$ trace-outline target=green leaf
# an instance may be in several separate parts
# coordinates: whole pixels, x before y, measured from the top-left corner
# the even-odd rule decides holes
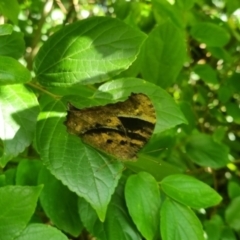
[[[228,32],[222,27],[212,23],[206,22],[202,22],[200,23],[194,24],[191,29],[190,33],[192,36],[194,38],[199,41],[199,42],[204,43],[208,46],[213,47],[222,47],[226,45],[229,41],[230,40],[230,36]]]
[[[41,192],[42,186],[31,187],[25,186],[8,186],[0,188],[0,232],[1,240],[11,240],[23,230],[27,224],[34,212],[40,192]]]
[[[77,195],[72,192],[58,180],[52,175],[50,173],[46,168],[42,168],[39,177],[39,184],[44,184],[44,188],[40,196],[40,201],[45,213],[50,219],[57,227],[65,232],[69,233],[73,236],[77,237],[80,233],[83,227],[77,212],[78,210],[77,203],[78,199]]]
[[[204,82],[212,84],[218,84],[217,73],[210,65],[206,64],[198,64],[194,66],[193,70]]]
[[[18,165],[17,167],[16,178],[16,184],[19,185],[27,185],[32,186],[37,185],[38,181],[38,174],[42,167],[42,163],[40,161],[34,160],[22,159]]]
[[[107,205],[110,201],[110,197],[113,192],[120,174],[122,166],[120,162],[115,161],[109,165],[109,157],[81,142],[80,138],[70,135],[66,132],[66,128],[63,124],[66,114],[66,110],[64,106],[57,102],[55,103],[50,103],[44,111],[40,115],[37,130],[37,144],[42,158],[52,173],[73,191],[85,198],[98,213],[99,217],[103,220],[105,214]],[[76,103],[76,107],[88,107],[94,105],[102,105],[108,103],[126,99],[132,92],[146,92],[152,100],[158,116],[161,116],[156,126],[155,131],[161,131],[164,129],[173,127],[177,124],[181,123],[185,120],[178,107],[167,93],[160,88],[156,88],[156,86],[139,79],[129,78],[121,79],[109,82],[101,86],[98,91],[94,94],[94,97],[85,98],[77,96],[70,96],[71,103]],[[68,169],[69,174],[66,174],[64,169]]]
[[[1,0],[0,3],[0,11],[4,16],[8,18],[16,25],[17,25],[18,21],[18,16],[20,9],[19,5],[17,0]]]
[[[150,82],[152,82],[162,87],[166,87],[172,85],[176,79],[179,73],[182,68],[185,58],[185,49],[184,36],[181,31],[177,28],[169,21],[162,24],[155,28],[150,34],[144,45],[143,51],[142,72],[144,78]]]
[[[31,80],[31,73],[21,64],[16,60],[10,57],[0,56],[0,85],[4,85],[21,83],[25,83]]]
[[[204,208],[205,208],[219,204],[222,199],[222,197],[213,189],[206,184],[192,177],[180,174],[175,174],[177,175],[172,175],[165,178],[163,180],[161,183],[162,190],[166,193],[165,194],[177,201],[183,204],[197,209]]]
[[[225,166],[229,163],[228,156],[228,147],[225,145],[221,143],[215,142],[211,136],[204,134],[194,134],[189,137],[188,142],[186,146],[186,152],[188,156],[192,161],[201,166],[205,166],[213,168],[219,168]]]
[[[18,59],[22,56],[25,50],[25,44],[24,37],[23,33],[19,32],[12,32],[12,34],[10,35],[0,36],[0,55],[4,56],[8,56],[13,58]]]
[[[227,207],[225,211],[225,218],[227,223],[230,227],[236,231],[239,231],[240,229],[240,218],[239,214],[240,204],[240,197],[237,197],[233,199],[232,200],[230,203]]]
[[[160,215],[161,219],[161,235],[163,240],[184,240],[189,239],[200,240],[204,240],[204,235],[201,224],[199,220],[193,212],[192,210],[187,207],[180,204],[169,199],[166,199],[162,206]]]
[[[36,224],[31,224],[27,226],[21,234],[21,235],[16,238],[15,240],[32,240],[30,239],[39,240],[47,239],[56,240],[68,240],[68,239],[62,232],[55,228],[49,225],[43,224],[38,224],[34,223]]]
[[[145,172],[141,172],[136,175],[133,175],[128,178],[125,188],[125,196],[128,209],[131,216],[138,229],[145,238],[150,240],[155,238],[158,232],[159,224],[160,200],[160,194],[157,182],[151,175]]]
[[[0,26],[0,36],[9,35],[11,34],[13,29],[13,25],[9,24],[4,24]]]
[[[109,157],[102,153],[83,143],[79,137],[69,134],[63,122],[64,122],[66,114],[66,107],[60,102],[55,101],[50,103],[45,106],[39,116],[36,135],[38,150],[44,163],[54,176],[59,179],[72,191],[76,193],[80,196],[86,199],[97,212],[100,219],[104,220],[108,204],[120,177],[123,167],[120,161],[110,161]]]
[[[94,17],[77,22],[64,27],[59,31],[50,37],[40,50],[35,59],[35,67],[36,77],[42,85],[53,86],[69,86],[77,83],[86,84],[91,84],[105,81],[118,74],[129,67],[134,61],[145,38],[144,34],[134,29],[117,19],[104,17]]]
[[[158,133],[182,123],[187,123],[186,119],[170,95],[165,91],[161,88],[153,84],[147,82],[143,80],[135,78],[126,78],[124,79],[120,79],[108,82],[100,86],[99,91],[95,95],[96,98],[105,98],[112,99],[116,100],[130,95],[132,92],[136,93],[140,92],[144,93],[149,96],[154,106],[157,116],[157,120],[155,128],[154,133]]]
[[[11,159],[16,156],[24,150],[32,142],[33,136],[35,129],[36,122],[39,111],[38,104],[36,96],[29,90],[25,86],[18,84],[7,86],[0,86],[0,103],[1,107],[0,116],[0,138],[2,139],[4,146],[4,152],[0,160],[0,165],[3,166]]]
[[[98,239],[103,240],[119,239],[124,240],[138,240],[142,239],[130,217],[127,211],[124,199],[124,183],[122,178],[116,190],[116,191],[112,197],[111,201],[108,207],[106,218],[104,222],[102,222],[98,219],[97,215],[90,205],[83,199],[79,199],[79,214],[84,225],[88,231]]]

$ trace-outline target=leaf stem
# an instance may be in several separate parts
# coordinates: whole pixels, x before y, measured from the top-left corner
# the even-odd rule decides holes
[[[56,95],[46,90],[42,87],[31,82],[28,82],[27,85],[28,85],[38,90],[39,90],[44,93],[54,98],[55,99],[59,99],[62,97],[58,95]]]

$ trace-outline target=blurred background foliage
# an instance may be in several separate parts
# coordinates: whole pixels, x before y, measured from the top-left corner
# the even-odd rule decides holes
[[[34,57],[42,45],[50,36],[64,25],[93,16],[104,16],[117,17],[133,27],[139,29],[147,34],[152,33],[157,26],[164,23],[168,20],[181,32],[185,47],[184,66],[179,70],[176,78],[172,81],[158,84],[168,91],[180,106],[189,124],[165,132],[158,137],[162,143],[156,146],[152,145],[155,149],[160,147],[164,148],[168,147],[169,151],[157,152],[152,154],[176,164],[181,168],[190,168],[193,174],[214,186],[225,197],[224,208],[230,207],[227,213],[230,226],[237,231],[240,231],[240,224],[236,224],[235,220],[240,222],[235,216],[231,215],[240,209],[240,201],[233,201],[235,197],[240,197],[239,186],[240,144],[240,59],[239,55],[240,49],[240,0],[174,0],[130,1],[121,0],[113,1],[48,0],[44,1],[36,0],[19,0],[2,0],[0,4],[0,11],[4,14],[0,18],[0,23],[14,23],[12,35],[1,36],[0,46],[8,43],[8,48],[0,48],[1,55],[10,56],[19,60],[26,65],[28,69],[32,70]],[[204,168],[196,168],[188,162],[186,163],[186,151],[195,158],[194,150],[196,147],[208,151],[212,151],[205,146],[212,143],[206,135],[210,135],[217,144],[217,148],[226,152],[229,162],[224,169],[221,164],[216,165],[216,171],[209,167],[206,167],[207,163],[196,162]],[[122,75],[147,78],[148,74],[144,73],[141,68],[141,64],[135,63]],[[211,235],[211,226],[220,221],[217,217],[206,223],[206,228]],[[11,4],[11,10],[6,9],[5,4]],[[196,138],[191,133],[201,133]],[[228,199],[232,200],[230,206],[226,203]],[[146,63],[145,68],[147,69],[151,66]],[[200,159],[205,159],[203,154]],[[202,141],[206,145],[201,146]]]

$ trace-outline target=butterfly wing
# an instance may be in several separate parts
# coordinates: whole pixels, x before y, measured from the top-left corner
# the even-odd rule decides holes
[[[113,104],[109,104],[105,106],[94,107],[83,109],[77,109],[73,107],[68,111],[67,119],[65,123],[69,132],[77,135],[82,138],[83,141],[92,146],[118,158],[124,160],[136,159],[136,154],[146,143],[151,136],[153,132],[156,121],[156,116],[154,108],[149,98],[143,94],[132,94],[126,101]]]

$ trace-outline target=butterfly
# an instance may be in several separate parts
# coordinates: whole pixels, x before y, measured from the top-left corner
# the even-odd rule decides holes
[[[79,109],[70,104],[69,103],[65,124],[69,133],[74,134],[81,138],[84,142],[121,160],[133,160],[137,158],[137,153],[147,142],[153,133],[156,122],[156,113],[153,104],[147,95],[140,93],[132,93],[127,100],[103,106],[92,107]]]

